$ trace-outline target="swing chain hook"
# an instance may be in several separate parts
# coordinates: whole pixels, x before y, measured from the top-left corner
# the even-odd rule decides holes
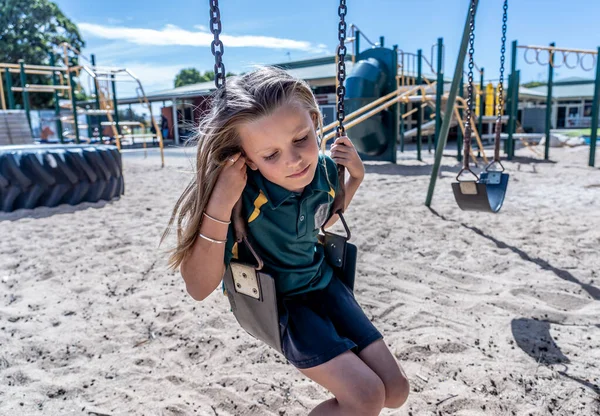
[[[210,6],[210,31],[215,36],[211,44],[211,51],[215,58],[214,73],[215,77],[214,79],[216,88],[218,89],[225,86],[226,81],[225,76],[225,68],[222,59],[224,52],[224,46],[219,38],[222,28],[218,0],[209,0]]]

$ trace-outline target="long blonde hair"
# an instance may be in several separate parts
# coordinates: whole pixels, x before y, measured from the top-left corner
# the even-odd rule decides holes
[[[195,138],[198,144],[196,163],[196,174],[177,201],[174,208],[167,228],[163,234],[161,243],[167,236],[177,220],[177,243],[175,248],[171,250],[168,263],[170,268],[177,269],[192,249],[203,220],[203,213],[211,195],[218,177],[227,159],[242,150],[238,132],[238,126],[271,114],[281,105],[295,103],[308,110],[317,131],[322,130],[322,117],[316,100],[308,84],[302,80],[296,79],[283,70],[275,67],[262,67],[249,73],[227,79],[226,88],[219,89],[213,95],[210,109],[200,122]]]

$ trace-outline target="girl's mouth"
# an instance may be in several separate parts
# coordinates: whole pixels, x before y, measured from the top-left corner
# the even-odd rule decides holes
[[[301,171],[299,172],[288,176],[288,178],[299,178],[303,176],[308,172],[310,165],[310,163],[308,166]]]

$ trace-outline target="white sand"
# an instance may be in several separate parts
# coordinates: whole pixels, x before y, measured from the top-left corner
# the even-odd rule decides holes
[[[555,164],[526,161],[505,164],[512,175],[505,207],[500,215],[461,212],[455,205],[450,187],[456,168],[451,158],[445,158],[444,177],[437,183],[433,214],[424,205],[431,162],[404,161],[398,166],[368,163],[368,175],[347,215],[360,251],[356,296],[408,374],[413,388],[407,405],[399,410],[384,410],[384,415],[597,415],[600,411],[600,169],[587,168],[587,149],[551,149]],[[180,275],[166,270],[166,255],[157,245],[173,205],[191,175],[184,158],[169,157],[163,170],[156,159],[125,158],[126,195],[113,202],[2,214],[0,226],[0,415],[302,415],[331,395],[299,373],[279,355],[250,337],[238,326],[219,290],[200,304],[187,295]],[[521,149],[519,156],[533,155]]]

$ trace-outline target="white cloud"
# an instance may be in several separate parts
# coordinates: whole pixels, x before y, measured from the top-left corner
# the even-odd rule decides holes
[[[109,17],[107,20],[109,24],[118,24],[123,23],[123,20]]]
[[[173,88],[175,76],[181,69],[189,67],[191,65],[167,65],[159,66],[154,64],[136,63],[129,62],[125,65],[134,75],[140,79],[146,93],[163,89]]]
[[[194,28],[200,30],[202,32],[209,32],[209,28],[207,26],[201,25],[195,25]]]
[[[117,26],[106,26],[90,23],[79,23],[78,26],[83,33],[90,36],[106,39],[125,41],[140,45],[167,46],[171,45],[194,46],[209,46],[213,40],[213,36],[210,32],[204,31],[198,26],[199,32],[185,30],[173,25],[167,25],[160,30]],[[309,42],[289,39],[264,36],[241,36],[221,35],[221,39],[227,47],[257,47],[273,49],[302,50],[316,53],[323,52],[323,44],[314,45]]]

